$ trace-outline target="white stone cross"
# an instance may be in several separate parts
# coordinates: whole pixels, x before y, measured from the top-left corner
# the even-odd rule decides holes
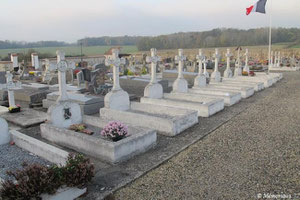
[[[237,62],[236,65],[237,63],[237,68],[240,68],[240,47],[238,47],[237,58]]]
[[[250,70],[248,66],[248,58],[249,52],[247,48],[245,51],[245,68],[244,66],[243,71],[246,71],[248,74],[250,71]]]
[[[269,62],[271,63],[268,65],[272,67],[273,65],[273,57],[274,53],[275,52],[271,51],[270,61]]]
[[[17,89],[21,89],[21,82],[18,82],[14,83],[13,80],[13,76],[8,70],[6,73],[6,82],[8,83],[4,84],[0,84],[0,89],[3,90],[1,89],[6,89],[8,90],[8,94],[9,106],[12,107],[16,107],[14,95],[14,91],[12,90]]]
[[[217,72],[218,72],[218,63],[220,56],[219,51],[216,47],[215,52],[215,67],[214,71]]]
[[[202,68],[204,57],[202,51],[202,49],[199,49],[199,53],[196,57],[196,58],[199,63],[199,68],[198,75],[204,74],[203,73],[203,69]]]
[[[181,79],[183,78],[183,71],[184,61],[186,60],[186,56],[183,55],[183,49],[178,49],[178,55],[175,56],[175,61],[178,62],[178,78]]]
[[[226,57],[227,61],[226,71],[225,69],[223,77],[224,76],[226,78],[231,78],[232,76],[232,72],[230,68],[230,59],[232,55],[232,52],[231,54],[230,49],[227,49]]]
[[[157,55],[157,50],[154,48],[152,48],[151,51],[151,56],[147,56],[146,58],[146,62],[151,63],[151,79],[150,83],[157,83],[156,74],[156,70],[157,62],[161,61],[161,57],[157,56],[156,53]]]
[[[112,91],[119,90],[121,89],[119,82],[119,68],[121,64],[125,64],[126,62],[127,61],[123,58],[119,58],[119,50],[117,49],[113,49],[111,58],[107,58],[105,61],[105,65],[108,66],[114,65],[113,66],[113,86]]]
[[[49,70],[52,71],[58,70],[58,75],[59,89],[59,93],[60,95],[57,101],[60,102],[61,102],[69,100],[67,93],[66,75],[66,71],[69,69],[75,69],[75,67],[76,67],[74,62],[70,62],[65,60],[65,53],[61,51],[58,51],[56,52],[57,56],[57,65],[53,64],[50,64],[49,66]]]
[[[203,61],[204,69],[203,73],[207,79],[208,77],[209,79],[209,73],[207,71],[207,65],[208,61],[206,57],[206,56],[203,55]]]
[[[278,67],[280,67],[281,57],[280,52],[278,52],[277,66]]]

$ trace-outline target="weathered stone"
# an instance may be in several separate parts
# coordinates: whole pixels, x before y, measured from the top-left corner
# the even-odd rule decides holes
[[[4,119],[0,118],[0,145],[6,144],[10,142],[10,135],[7,122]]]

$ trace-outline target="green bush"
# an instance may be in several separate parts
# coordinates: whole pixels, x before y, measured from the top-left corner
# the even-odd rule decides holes
[[[59,166],[55,165],[50,167],[43,166],[38,164],[28,165],[30,166],[24,166],[24,169],[13,172],[7,172],[8,175],[13,177],[16,181],[7,180],[2,184],[2,188],[0,190],[0,196],[3,200],[14,199],[33,199],[31,198],[41,199],[40,195],[44,193],[53,194],[61,187],[65,185],[69,187],[81,187],[89,183],[94,175],[94,166],[90,162],[90,160],[86,158],[81,155],[70,155],[67,162],[65,166]]]

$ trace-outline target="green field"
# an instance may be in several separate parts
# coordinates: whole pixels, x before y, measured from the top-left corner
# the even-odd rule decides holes
[[[67,54],[65,55],[71,56],[80,55],[80,46],[69,46],[65,47],[52,47],[34,48],[30,48],[33,49],[39,53],[48,53],[53,55],[54,57],[56,50],[62,50]],[[92,55],[103,54],[112,46],[90,46],[88,47],[83,47],[83,54],[86,55]],[[24,49],[0,49],[0,57],[5,58],[8,54],[9,53],[25,53],[30,49],[26,48],[22,48]],[[133,53],[138,51],[137,47],[135,46],[123,46],[122,51],[122,53]]]

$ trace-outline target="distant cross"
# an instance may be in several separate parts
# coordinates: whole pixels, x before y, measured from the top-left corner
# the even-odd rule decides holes
[[[271,51],[270,62],[269,60],[270,64],[268,65],[273,66],[273,56],[274,52],[272,51]]]
[[[218,62],[220,57],[221,57],[217,48],[215,50],[215,67],[214,71],[217,72],[218,72]]]
[[[227,49],[226,57],[227,59],[227,70],[230,70],[230,59],[232,55],[232,52],[231,54],[230,49]]]
[[[66,71],[69,69],[75,69],[75,64],[74,62],[70,62],[65,60],[65,53],[61,51],[58,51],[56,52],[57,56],[57,64],[49,64],[49,70],[52,71],[58,70],[58,75],[59,89],[59,93],[60,95],[57,101],[60,102],[66,101],[69,99],[67,93],[66,73]]]
[[[8,94],[9,106],[12,107],[16,107],[14,95],[14,91],[12,90],[17,89],[21,89],[21,82],[18,82],[14,83],[13,80],[13,76],[8,70],[6,73],[6,82],[8,83],[4,84],[0,84],[0,89],[3,90],[1,89],[6,89],[8,90]]]
[[[157,83],[156,74],[156,70],[157,62],[161,61],[161,57],[157,56],[157,50],[154,48],[152,48],[151,51],[151,56],[147,56],[146,58],[146,62],[149,63],[151,63],[151,79],[150,83]]]
[[[199,68],[198,75],[202,75],[203,73],[203,69],[202,68],[204,57],[202,51],[202,49],[199,49],[199,53],[196,57],[196,58],[199,63]]]
[[[183,49],[179,49],[178,51],[178,55],[175,56],[175,61],[178,62],[178,78],[181,78],[179,79],[183,78],[183,69],[184,61],[186,60],[186,56],[183,55]]]
[[[111,57],[106,59],[105,61],[105,65],[108,66],[114,65],[113,66],[113,86],[112,90],[120,90],[121,88],[119,82],[119,68],[121,64],[125,64],[126,62],[127,61],[123,58],[119,58],[119,50],[117,49],[113,49],[112,51],[112,55]]]
[[[247,68],[248,64],[248,57],[249,53],[247,48],[246,50],[245,55],[245,65]]]

